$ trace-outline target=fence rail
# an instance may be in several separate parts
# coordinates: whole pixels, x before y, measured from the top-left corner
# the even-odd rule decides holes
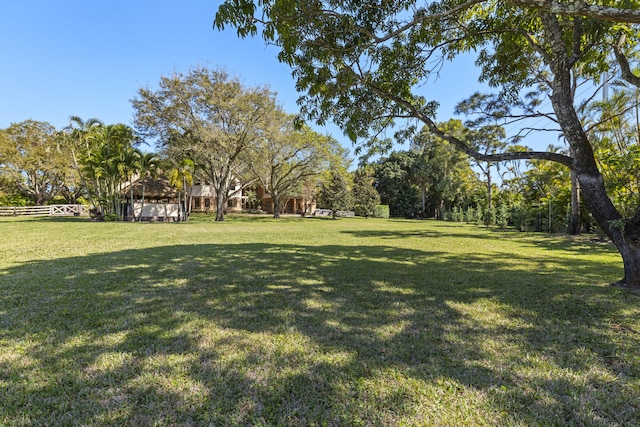
[[[7,207],[0,207],[0,216],[16,216],[20,215],[41,216],[80,216],[83,212],[83,205],[57,205],[35,206]]]

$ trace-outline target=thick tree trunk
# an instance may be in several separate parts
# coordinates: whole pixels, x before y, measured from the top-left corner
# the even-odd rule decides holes
[[[589,171],[590,167],[584,167],[585,159],[576,157],[575,170],[585,202],[602,231],[610,238],[622,256],[624,271],[624,278],[614,284],[640,290],[640,219],[628,220],[623,219],[614,206],[607,194],[604,185],[604,180],[600,173]]]
[[[591,160],[584,156],[576,157],[574,169],[586,204],[601,229],[612,241],[622,256],[624,268],[624,278],[615,284],[640,290],[640,248],[638,244],[640,240],[633,236],[640,235],[640,222],[629,222],[623,219],[614,206],[606,192],[603,178],[595,167],[590,166]]]
[[[559,22],[553,14],[541,13],[541,18],[552,45],[549,65],[553,73],[551,102],[561,128],[574,156],[571,167],[579,184],[584,200],[598,225],[610,238],[622,256],[624,268],[624,278],[615,284],[640,290],[640,215],[640,209],[632,221],[624,221],[606,192],[603,178],[597,166],[593,150],[576,112],[574,104],[571,75],[571,63],[568,57]]]
[[[612,284],[612,285],[625,287],[637,290],[640,290],[640,251],[637,245],[628,244],[619,249],[622,256],[624,267],[624,278],[620,281]]]
[[[636,290],[640,290],[640,208],[639,206],[633,218],[615,220],[609,223],[610,237],[622,256],[624,268],[624,279],[613,284],[620,286],[631,288]]]
[[[216,212],[215,221],[224,221],[224,212],[227,202],[226,191],[219,187],[216,191]],[[224,185],[220,187],[225,187]]]
[[[280,202],[280,197],[277,195],[273,195],[272,193],[273,205],[273,218],[275,219],[279,219],[281,215]]]
[[[580,215],[580,191],[579,184],[576,177],[574,172],[571,170],[571,197],[570,212],[567,232],[571,235],[576,235],[580,234],[581,230]]]

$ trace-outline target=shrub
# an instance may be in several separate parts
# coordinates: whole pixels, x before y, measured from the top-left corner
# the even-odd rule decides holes
[[[501,229],[505,229],[508,226],[510,218],[510,212],[508,207],[506,204],[502,204],[499,209],[498,212],[497,219],[497,223],[496,223]]]
[[[467,223],[471,223],[475,222],[476,217],[474,216],[476,215],[475,210],[472,206],[469,206],[466,211],[465,214],[465,220]]]
[[[485,226],[490,227],[490,226],[494,226],[496,223],[496,211],[494,206],[489,207],[484,213],[483,221]]]
[[[20,195],[13,194],[9,195],[4,195],[0,192],[0,206],[30,206],[33,202],[27,197]]]
[[[390,212],[389,205],[379,205],[375,207],[374,212],[372,216],[375,218],[389,218],[390,214]]]
[[[105,221],[120,221],[121,219],[121,218],[118,214],[114,213],[107,213],[101,218]]]
[[[453,208],[452,215],[452,221],[459,222],[464,222],[464,210],[460,207],[457,206]]]
[[[484,224],[484,217],[485,219],[483,207],[479,205],[476,207],[475,214],[476,212],[475,224],[479,226]]]

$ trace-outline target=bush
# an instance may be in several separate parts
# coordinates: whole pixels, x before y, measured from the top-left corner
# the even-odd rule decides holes
[[[488,227],[493,226],[496,224],[496,217],[497,219],[496,211],[494,206],[489,207],[484,213],[483,220],[484,225]]]
[[[510,212],[508,207],[506,204],[502,204],[499,209],[498,211],[497,220],[496,224],[502,229],[504,229],[508,226],[510,218]]]
[[[121,218],[118,214],[112,213],[107,213],[101,218],[105,221],[120,221],[121,219]]]
[[[20,195],[4,195],[0,194],[0,206],[29,206],[34,203],[27,197]]]
[[[372,216],[375,218],[389,218],[390,214],[390,212],[389,205],[378,205],[374,210],[374,212]]]
[[[455,222],[464,222],[465,218],[465,216],[464,209],[460,207],[456,206],[449,211],[449,220]]]
[[[475,214],[476,212],[475,224],[479,226],[484,224],[484,217],[485,219],[483,207],[479,205],[476,207]]]
[[[464,218],[467,223],[471,223],[475,222],[476,216],[475,210],[472,206],[468,206],[466,211],[464,215]]]

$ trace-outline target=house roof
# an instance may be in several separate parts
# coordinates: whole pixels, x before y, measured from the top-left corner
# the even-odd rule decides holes
[[[160,199],[178,197],[179,193],[179,190],[169,184],[169,180],[166,176],[162,175],[157,177],[146,176],[144,179],[138,179],[133,181],[133,193],[134,197],[141,198],[143,193],[144,193],[145,198]],[[123,194],[129,194],[131,185],[127,185],[122,191]]]

